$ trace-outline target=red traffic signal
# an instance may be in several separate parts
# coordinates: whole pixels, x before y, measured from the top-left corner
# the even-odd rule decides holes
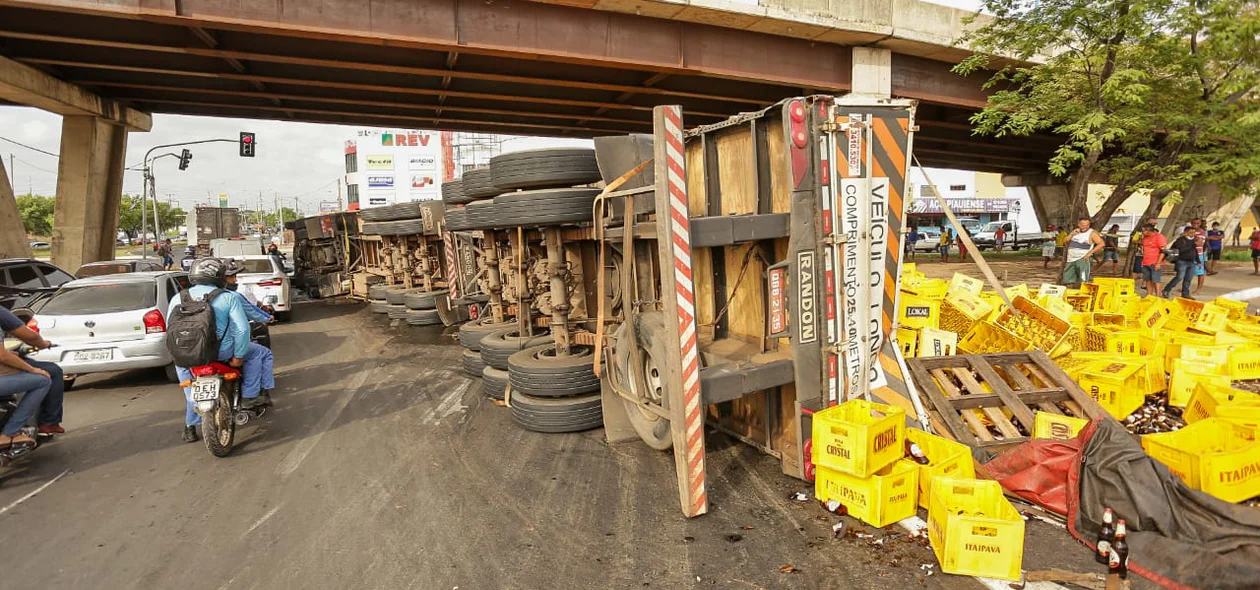
[[[240,132],[239,147],[239,155],[242,157],[254,157],[255,153],[255,134],[251,132]]]

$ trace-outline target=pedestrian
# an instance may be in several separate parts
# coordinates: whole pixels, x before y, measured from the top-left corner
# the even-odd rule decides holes
[[[1001,253],[1004,247],[1004,243],[1006,235],[1005,226],[999,226],[994,233],[995,247],[996,252]]]
[[[174,263],[172,248],[172,241],[168,238],[161,242],[157,250],[157,254],[161,258],[165,270],[169,270]]]
[[[1109,230],[1102,235],[1104,243],[1101,268],[1106,265],[1108,261],[1112,262],[1112,273],[1118,275],[1119,256],[1118,253],[1120,234],[1120,226],[1114,223]]]
[[[1165,259],[1164,249],[1167,245],[1167,239],[1156,230],[1156,226],[1151,222],[1143,226],[1142,252],[1139,259],[1142,265],[1142,278],[1145,284],[1147,295],[1160,293],[1161,269]]]
[[[941,263],[948,263],[949,259],[950,245],[952,241],[951,234],[949,228],[944,225],[940,226],[940,238],[938,248],[941,258]]]
[[[1138,286],[1144,288],[1144,282],[1142,274],[1143,258],[1142,247],[1146,222],[1142,222],[1136,226],[1130,239],[1129,248],[1129,252],[1133,257],[1133,261],[1131,269],[1132,277]]]
[[[965,262],[967,255],[967,249],[963,237],[964,232],[969,236],[969,232],[965,226],[956,235],[957,244],[959,251],[959,262]]]
[[[1063,255],[1066,244],[1069,238],[1069,235],[1066,229],[1066,226],[1060,226],[1056,235],[1056,239],[1055,243],[1056,247],[1055,256],[1057,257]]]
[[[1054,225],[1050,225],[1046,234],[1042,246],[1043,264],[1043,268],[1048,269],[1049,262],[1054,258],[1056,250],[1056,229]]]
[[[1249,238],[1249,243],[1251,250],[1254,271],[1252,275],[1260,275],[1260,227],[1255,227]]]
[[[1217,274],[1217,266],[1222,257],[1223,241],[1225,233],[1220,227],[1220,222],[1212,222],[1211,229],[1207,233],[1207,256],[1208,264],[1207,275],[1213,275]]]
[[[1192,300],[1190,290],[1193,274],[1199,261],[1196,245],[1196,233],[1197,229],[1193,224],[1183,227],[1182,235],[1176,239],[1169,248],[1169,254],[1175,254],[1175,262],[1176,276],[1163,289],[1162,293],[1164,298],[1171,298],[1172,289],[1180,282],[1181,288],[1181,297]]]
[[[1063,284],[1073,288],[1080,288],[1080,284],[1091,281],[1092,257],[1097,251],[1103,248],[1105,243],[1100,234],[1091,228],[1091,219],[1084,217],[1078,220],[1078,226],[1070,235],[1065,243],[1066,253],[1066,262],[1063,272]]]
[[[1233,247],[1240,247],[1240,241],[1242,232],[1241,221],[1235,228],[1233,234]]]
[[[1196,278],[1197,284],[1194,290],[1194,294],[1198,294],[1203,287],[1206,274],[1206,257],[1207,243],[1206,220],[1200,218],[1192,220],[1191,225],[1194,229],[1194,239],[1197,253],[1195,264],[1193,271]]]
[[[911,226],[907,236],[906,247],[906,255],[908,259],[914,259],[915,249],[915,245],[921,238],[916,226]]]

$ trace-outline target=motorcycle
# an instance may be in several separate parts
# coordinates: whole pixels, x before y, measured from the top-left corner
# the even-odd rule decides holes
[[[208,450],[216,457],[225,457],[232,452],[236,428],[245,426],[253,419],[260,418],[267,412],[267,405],[248,409],[242,408],[241,386],[242,376],[241,370],[224,363],[214,362],[207,365],[191,368],[192,380],[181,383],[181,387],[190,387],[190,398],[202,420],[202,437]]]
[[[28,454],[42,444],[51,441],[53,434],[39,434],[36,427],[28,424],[19,430],[36,441],[33,443],[15,444],[0,450],[0,467],[4,467]],[[17,408],[19,401],[19,395],[10,395],[0,400],[0,424],[6,423]],[[34,350],[23,343],[11,351],[23,358]]]

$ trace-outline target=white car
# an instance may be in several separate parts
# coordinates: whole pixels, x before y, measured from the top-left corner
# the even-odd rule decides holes
[[[57,346],[31,354],[35,360],[53,362],[59,365],[67,377],[67,387],[73,383],[74,376],[93,373],[164,367],[168,380],[177,381],[171,358],[166,348],[166,312],[171,298],[190,286],[186,273],[162,271],[114,274],[79,279],[66,283],[36,311],[33,326],[43,337]]]
[[[286,322],[290,317],[292,312],[290,281],[283,268],[276,263],[272,257],[266,255],[235,256],[231,259],[243,269],[237,276],[239,286],[238,291],[251,291],[260,307],[271,307],[277,320]]]

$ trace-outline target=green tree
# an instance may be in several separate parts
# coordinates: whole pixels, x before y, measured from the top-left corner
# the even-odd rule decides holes
[[[44,237],[51,236],[54,216],[54,197],[25,194],[16,197],[17,206],[25,231],[29,234]]]
[[[1254,0],[1044,0],[1034,3],[1017,0],[985,0],[983,9],[993,15],[963,40],[978,52],[954,68],[964,74],[995,68],[987,87],[993,90],[987,106],[972,119],[977,134],[1000,136],[1021,136],[1050,132],[1063,140],[1047,167],[1053,175],[1069,178],[1069,214],[1085,217],[1089,183],[1101,175],[1116,186],[1094,218],[1096,224],[1104,223],[1134,189],[1152,189],[1154,208],[1165,199],[1175,199],[1194,182],[1216,182],[1230,195],[1246,189],[1260,171],[1255,134],[1260,117],[1255,96],[1260,80],[1260,54],[1256,39],[1260,29],[1260,13]]]
[[[153,202],[145,201],[141,196],[124,194],[120,202],[119,229],[132,238],[139,237],[142,227],[147,227],[149,232],[153,232]],[[176,228],[185,223],[186,214],[180,207],[172,207],[168,202],[158,201],[157,205],[159,222],[164,233],[171,233]],[[142,220],[141,213],[142,203],[147,203],[145,214],[146,219]]]
[[[282,221],[292,221],[298,218],[296,211],[287,207],[281,207],[280,214],[274,211],[264,214],[264,223],[270,228],[278,227]]]

